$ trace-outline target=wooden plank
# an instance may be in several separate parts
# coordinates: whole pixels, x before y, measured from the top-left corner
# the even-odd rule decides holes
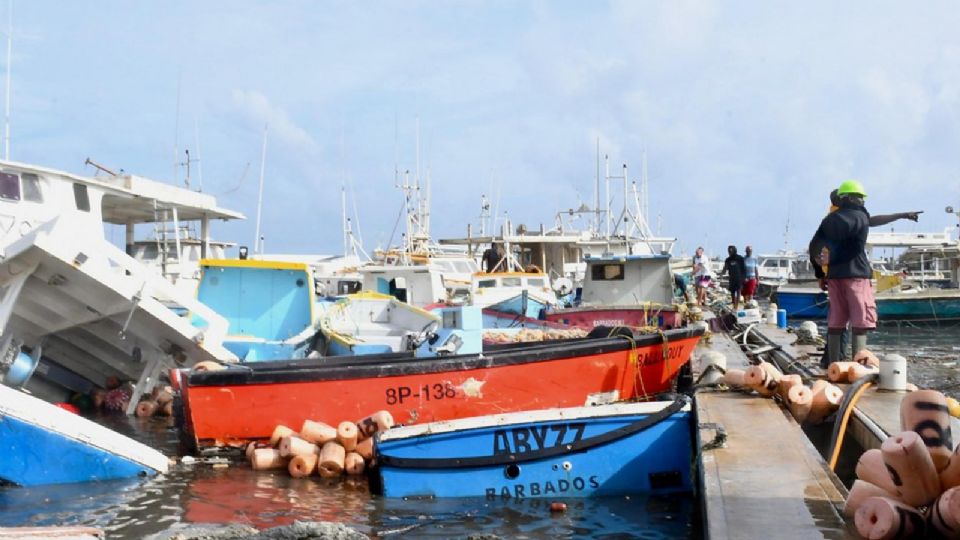
[[[715,423],[724,426],[728,437],[725,447],[702,451],[700,468],[705,520],[705,537],[713,540],[734,539],[777,538],[786,540],[821,538],[839,539],[858,538],[852,526],[847,524],[841,514],[845,491],[796,422],[775,401],[737,392],[719,392],[701,391],[695,398],[700,425]],[[726,354],[728,369],[748,365],[746,357],[727,335],[715,334],[702,350],[714,350]],[[712,441],[715,431],[708,427],[700,427],[701,443]]]

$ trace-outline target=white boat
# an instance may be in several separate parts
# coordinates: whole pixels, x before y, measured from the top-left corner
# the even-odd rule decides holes
[[[237,358],[221,345],[227,329],[226,320],[106,240],[104,224],[124,225],[127,233],[126,246],[134,246],[134,225],[158,219],[157,208],[167,208],[181,221],[200,220],[205,251],[211,219],[238,219],[243,215],[217,207],[214,197],[135,176],[85,177],[25,164],[0,161],[0,324],[7,352],[28,351],[38,365],[26,388],[47,399],[61,402],[72,391],[85,393],[113,378],[138,381],[128,413],[135,407],[138,395],[156,383],[159,372],[166,367],[189,366],[204,360],[230,361]],[[171,302],[206,320],[206,327],[200,330],[168,307]],[[66,369],[73,376],[69,382],[56,376]]]
[[[418,349],[432,333],[440,328],[440,316],[400,301],[392,296],[371,292],[362,292],[344,297],[327,309],[320,319],[320,327],[326,341],[325,356],[413,351]]]

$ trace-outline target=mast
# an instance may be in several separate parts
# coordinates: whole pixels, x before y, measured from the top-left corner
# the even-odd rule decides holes
[[[7,42],[6,75],[5,117],[4,148],[4,160],[10,160],[10,128],[11,79],[12,59],[12,24],[13,0],[9,0],[8,5],[8,21]]]
[[[261,160],[261,164],[257,205],[257,214],[255,231],[254,254],[262,254],[263,242],[261,235],[261,228],[262,206],[263,192],[265,169],[265,162],[267,139],[267,124],[265,124],[263,134]]]
[[[600,226],[600,205],[599,201],[600,191],[600,145],[599,136],[596,137],[596,171],[595,180],[594,203],[594,207],[593,234],[599,234]]]

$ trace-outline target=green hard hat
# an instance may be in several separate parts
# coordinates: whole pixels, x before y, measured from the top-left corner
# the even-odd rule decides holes
[[[843,197],[847,195],[858,195],[864,198],[867,197],[865,190],[860,182],[856,180],[845,180],[839,187],[837,191],[838,196]]]

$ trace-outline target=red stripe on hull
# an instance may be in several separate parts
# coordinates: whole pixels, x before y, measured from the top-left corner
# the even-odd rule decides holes
[[[592,394],[617,391],[619,399],[650,396],[670,389],[679,370],[688,361],[699,336],[669,341],[666,356],[660,343],[624,350],[476,369],[336,380],[314,380],[266,384],[185,385],[184,403],[198,446],[235,445],[250,440],[268,438],[278,423],[299,430],[305,418],[334,425],[344,420],[357,420],[377,410],[388,410],[398,423],[409,424],[526,410],[584,405]],[[635,358],[642,364],[638,378]]]
[[[639,308],[620,308],[616,309],[604,308],[575,308],[546,313],[546,321],[564,324],[584,329],[588,331],[598,326],[625,326],[634,328],[652,326],[658,326],[662,329],[668,329],[679,328],[682,324],[682,314],[671,308],[655,310],[650,310]]]

